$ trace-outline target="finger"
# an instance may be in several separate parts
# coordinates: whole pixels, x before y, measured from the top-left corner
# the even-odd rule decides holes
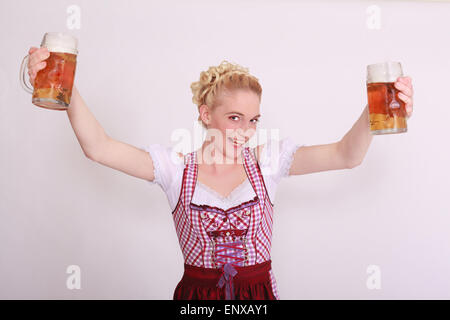
[[[29,75],[30,79],[34,79],[35,78],[37,73],[35,72],[37,71],[32,70],[30,72],[29,70]]]
[[[47,62],[45,61],[43,61],[34,66],[34,72],[36,73],[41,70],[45,68],[47,64]]]
[[[412,112],[413,114],[413,110],[412,106],[408,106],[406,107],[405,107],[408,119],[410,116],[411,118]]]
[[[41,62],[49,57],[50,53],[46,47],[42,47],[37,50],[30,55],[29,63],[30,67],[31,67],[36,64]]]
[[[401,76],[397,78],[397,80],[402,82],[406,84],[411,84],[412,82],[412,78],[409,76]]]
[[[412,81],[411,77],[407,76],[401,76],[397,78],[397,82],[398,81],[402,82],[408,85],[409,83],[410,85]]]
[[[40,48],[31,54],[29,60],[29,66],[30,68],[35,65],[46,59],[50,56],[50,53],[47,48],[43,47],[41,48]]]
[[[39,71],[45,68],[47,64],[46,61],[43,61],[35,65],[31,68],[30,73],[32,77],[35,77]]]
[[[41,70],[45,68],[47,66],[47,62],[46,61],[42,61],[32,67],[32,68],[28,70],[28,75],[32,78],[36,77],[37,73]]]
[[[36,47],[31,47],[28,52],[30,54],[31,54],[37,50],[39,49]]]
[[[393,85],[399,90],[402,91],[405,95],[410,96],[414,95],[413,94],[412,87],[410,87],[402,82],[398,81]]]
[[[398,96],[401,100],[405,102],[405,107],[406,109],[414,107],[413,106],[413,99],[410,97],[403,94],[404,93],[399,93]]]
[[[29,71],[31,67],[30,61],[31,63],[32,55],[32,54],[38,50],[38,48],[36,47],[31,47],[28,52],[29,59],[28,60],[27,67]]]
[[[408,76],[404,77],[411,86],[412,84],[412,78]]]
[[[405,104],[409,103],[410,99],[410,97],[406,95],[401,92],[397,94],[399,95],[398,96],[401,100],[405,102]]]
[[[402,83],[408,86],[409,86],[410,82],[407,77],[398,77],[396,80],[396,82]]]

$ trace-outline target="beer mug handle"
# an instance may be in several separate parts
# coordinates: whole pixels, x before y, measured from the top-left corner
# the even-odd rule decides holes
[[[20,70],[20,82],[24,90],[31,94],[33,94],[34,90],[34,88],[26,83],[25,77],[26,67],[28,63],[29,55],[26,55],[23,59]]]

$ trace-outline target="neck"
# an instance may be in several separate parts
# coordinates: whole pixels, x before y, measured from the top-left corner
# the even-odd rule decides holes
[[[242,165],[243,161],[244,161],[242,151],[243,151],[243,147],[235,150],[231,149],[231,155],[227,155],[224,149],[224,147],[220,147],[211,141],[205,141],[202,145],[199,151],[201,154],[197,153],[197,159],[199,163],[204,164],[210,165],[218,167],[221,166],[225,166],[229,167],[235,165]],[[232,153],[236,153],[233,155]]]

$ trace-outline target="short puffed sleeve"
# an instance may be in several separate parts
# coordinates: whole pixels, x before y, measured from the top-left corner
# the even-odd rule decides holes
[[[277,183],[283,178],[289,176],[289,170],[293,161],[294,155],[298,148],[305,146],[305,144],[296,142],[290,137],[286,137],[280,140],[269,139],[263,147],[260,156],[260,163],[261,171],[263,175],[271,177],[274,182]]]
[[[177,176],[177,171],[180,165],[182,166],[184,162],[183,157],[181,157],[175,151],[173,146],[167,146],[157,143],[144,146],[143,149],[149,153],[151,157],[153,163],[154,171],[154,181],[146,180],[151,184],[157,184],[167,193],[172,185]]]

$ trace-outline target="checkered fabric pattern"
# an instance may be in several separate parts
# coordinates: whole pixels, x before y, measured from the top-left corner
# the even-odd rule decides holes
[[[219,268],[218,261],[223,262],[223,258],[217,259],[216,253],[218,246],[234,243],[240,243],[242,248],[221,249],[221,253],[229,256],[225,262],[232,262],[233,256],[240,261],[235,265],[252,265],[264,262],[270,259],[273,217],[273,205],[270,201],[259,166],[254,153],[250,151],[250,146],[242,149],[244,161],[244,167],[250,182],[256,194],[254,199],[226,210],[206,205],[197,205],[191,202],[196,185],[198,172],[197,155],[195,151],[185,155],[185,164],[179,200],[172,214],[181,249],[184,257],[185,263],[194,266],[209,268]],[[276,282],[272,270],[269,271],[274,294],[279,300]],[[246,255],[238,255],[244,251]]]

